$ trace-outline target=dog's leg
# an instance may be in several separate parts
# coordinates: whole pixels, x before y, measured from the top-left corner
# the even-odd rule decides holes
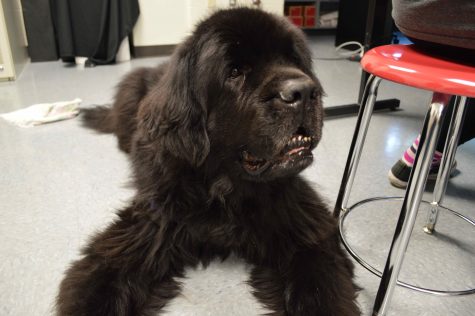
[[[144,216],[125,211],[120,215],[120,219],[93,240],[84,251],[83,258],[75,262],[67,272],[65,277],[61,284],[57,302],[57,315],[103,316],[148,315],[159,310],[172,298],[179,292],[179,285],[174,281],[174,277],[182,275],[186,255],[175,249],[171,240],[174,227],[162,227]]]
[[[266,306],[274,311],[274,315],[305,316],[356,316],[361,314],[355,300],[356,290],[352,280],[352,264],[343,252],[336,237],[332,240],[322,241],[317,248],[298,251],[293,255],[289,263],[281,263],[278,268],[273,269],[261,267],[256,267],[251,275],[250,283],[254,288],[256,298]]]
[[[360,311],[356,303],[356,289],[352,281],[353,275],[353,267],[351,262],[343,252],[335,235],[331,240],[324,240],[317,247],[295,253],[288,268],[282,272],[285,276],[285,287],[284,294],[286,309],[289,315],[298,315],[353,316],[360,315]]]
[[[253,293],[256,299],[272,312],[265,315],[279,316],[286,316],[285,307],[285,301],[283,297],[284,288],[284,284],[283,280],[276,269],[272,269],[267,267],[257,266],[252,269],[249,283],[254,289]]]

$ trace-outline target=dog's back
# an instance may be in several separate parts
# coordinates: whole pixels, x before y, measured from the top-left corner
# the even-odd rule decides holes
[[[131,140],[136,128],[136,115],[138,111],[140,102],[147,94],[158,82],[163,74],[167,64],[163,64],[155,68],[147,67],[140,68],[126,75],[118,85],[117,90],[112,107],[102,105],[91,108],[82,109],[82,121],[84,126],[101,133],[114,133],[118,138],[119,146],[124,152],[129,153],[131,148]]]

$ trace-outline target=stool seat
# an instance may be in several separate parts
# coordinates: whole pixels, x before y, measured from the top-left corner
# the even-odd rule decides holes
[[[413,45],[384,45],[369,50],[363,57],[361,63],[364,70],[381,78],[414,87],[432,91],[455,95],[461,95],[469,97],[475,97],[475,67],[451,60],[443,59],[439,57],[427,55],[427,53],[418,51]]]

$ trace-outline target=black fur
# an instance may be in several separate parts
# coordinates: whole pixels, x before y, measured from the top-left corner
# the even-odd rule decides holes
[[[84,126],[95,130],[102,133],[114,133],[115,129],[109,117],[111,112],[110,107],[103,105],[99,106],[92,108],[86,108],[81,110],[82,116],[83,114],[82,121]]]
[[[256,298],[271,310],[273,315],[303,315],[348,316],[360,315],[353,282],[353,266],[340,244],[335,220],[317,194],[298,173],[311,162],[310,150],[316,146],[321,136],[322,119],[321,86],[312,72],[311,56],[302,33],[284,19],[256,10],[241,8],[216,13],[198,25],[196,30],[174,53],[169,63],[155,68],[137,70],[125,78],[119,86],[114,106],[109,110],[87,110],[86,125],[101,131],[113,131],[118,137],[121,149],[130,153],[137,193],[129,206],[119,212],[118,217],[107,229],[95,236],[83,251],[83,257],[69,268],[61,284],[57,305],[58,315],[153,315],[179,293],[180,285],[173,279],[182,275],[186,266],[206,265],[215,258],[227,258],[232,252],[254,266],[250,281]],[[293,80],[299,80],[312,89],[311,97],[290,103],[284,102],[280,93]],[[308,150],[299,149],[305,155],[292,157],[287,145],[295,134],[311,138]],[[246,158],[246,153],[252,153],[252,158]]]

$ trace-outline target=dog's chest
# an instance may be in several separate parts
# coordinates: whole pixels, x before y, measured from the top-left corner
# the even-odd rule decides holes
[[[231,257],[223,262],[215,259],[207,268],[199,267],[195,269],[187,268],[185,278],[176,280],[182,284],[182,289],[181,294],[169,302],[160,315],[175,316],[195,316],[207,315],[240,316],[261,315],[269,312],[256,300],[252,294],[252,288],[246,283],[249,280],[251,267],[242,260],[235,257]]]

